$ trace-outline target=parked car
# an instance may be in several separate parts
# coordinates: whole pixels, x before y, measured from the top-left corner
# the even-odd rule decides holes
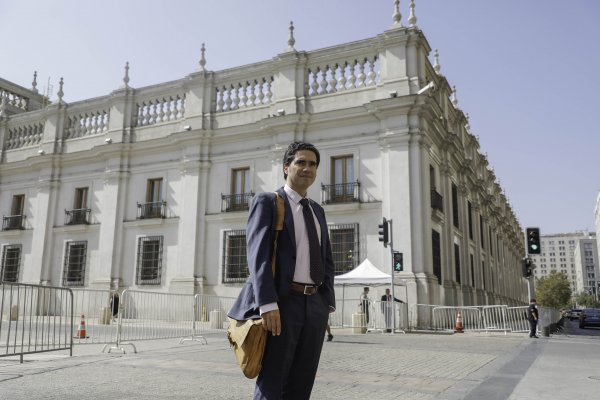
[[[582,310],[579,317],[579,328],[583,329],[583,328],[587,327],[594,326],[600,327],[600,309],[596,308],[587,308]]]
[[[567,318],[570,320],[579,319],[582,309],[572,309],[567,312]]]

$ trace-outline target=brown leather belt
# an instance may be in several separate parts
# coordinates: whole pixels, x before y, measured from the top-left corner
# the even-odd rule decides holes
[[[317,293],[319,286],[317,286],[313,284],[304,284],[293,282],[291,284],[291,289],[297,292],[301,293],[305,295],[312,295],[316,293]]]

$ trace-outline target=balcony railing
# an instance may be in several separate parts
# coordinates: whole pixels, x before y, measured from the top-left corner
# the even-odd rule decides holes
[[[155,202],[137,203],[137,219],[166,218],[166,204],[165,200],[160,202]]]
[[[254,195],[253,191],[248,193],[233,194],[227,195],[221,194],[222,202],[221,212],[245,211],[249,209],[250,201]]]
[[[431,190],[431,208],[443,212],[443,196],[439,193],[433,188]]]
[[[14,215],[10,216],[3,216],[2,230],[4,231],[11,230],[23,230],[24,228],[24,221],[26,217],[25,215]]]
[[[74,209],[72,210],[65,210],[65,220],[64,225],[73,225],[90,224],[90,215],[91,209]]]
[[[360,202],[359,192],[360,194],[360,183],[358,180],[355,182],[340,184],[331,184],[327,185],[321,184],[322,189],[323,201],[324,204],[344,203],[355,202]]]

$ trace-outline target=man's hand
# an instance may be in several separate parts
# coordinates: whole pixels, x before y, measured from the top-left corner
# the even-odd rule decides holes
[[[271,332],[273,336],[277,336],[281,334],[281,324],[280,313],[278,309],[262,314],[263,327],[266,331]]]

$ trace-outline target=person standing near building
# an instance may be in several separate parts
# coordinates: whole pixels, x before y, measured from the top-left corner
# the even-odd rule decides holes
[[[113,291],[109,300],[109,303],[112,315],[112,321],[116,321],[117,317],[118,317],[119,305],[119,295],[117,291]]]
[[[369,287],[364,287],[363,292],[361,295],[360,299],[360,303],[361,309],[363,314],[365,314],[365,321],[368,326],[369,320],[369,311],[371,299],[368,297],[369,291]]]
[[[527,314],[530,326],[530,331],[529,338],[538,338],[537,333],[537,328],[539,317],[536,301],[535,299],[531,299],[530,304],[527,310]]]
[[[246,230],[249,277],[234,305],[228,314],[232,319],[243,320],[260,314],[264,328],[269,332],[260,372],[255,385],[254,399],[310,399],[318,366],[330,311],[335,312],[334,267],[324,210],[319,204],[307,198],[307,191],[315,180],[321,155],[313,144],[293,141],[288,147],[283,157],[283,171],[286,184],[276,192],[284,199],[285,206],[284,227],[279,236],[276,255],[276,273],[274,278],[271,269],[271,255],[273,251],[273,224],[276,214],[275,193],[260,193],[256,195],[250,208]]]
[[[386,289],[385,294],[381,298],[381,310],[384,315],[385,323],[387,332],[391,332],[393,328],[392,325],[392,317],[394,309],[392,300],[401,303],[405,303],[401,300],[396,298],[392,298],[390,291],[390,289]]]

